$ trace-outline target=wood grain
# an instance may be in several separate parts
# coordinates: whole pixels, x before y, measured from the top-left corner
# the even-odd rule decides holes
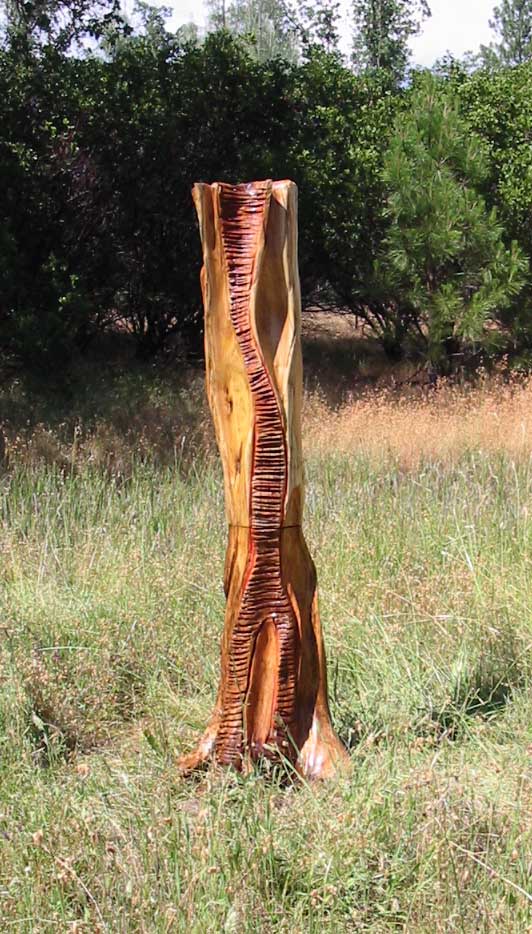
[[[297,189],[293,183],[264,181],[234,186],[221,183],[195,185],[193,195],[199,218],[204,260],[202,283],[205,312],[205,338],[207,390],[223,466],[229,534],[225,572],[226,612],[221,657],[221,680],[215,710],[197,750],[181,762],[183,769],[195,768],[210,758],[242,770],[261,758],[290,760],[305,776],[327,776],[346,764],[347,756],[331,726],[327,698],[325,658],[317,604],[315,570],[302,534],[303,470],[301,447],[302,367],[300,333],[300,295],[297,262]]]

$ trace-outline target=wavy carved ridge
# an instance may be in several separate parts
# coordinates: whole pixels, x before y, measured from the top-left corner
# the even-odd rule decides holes
[[[260,239],[271,196],[271,181],[248,185],[221,185],[219,190],[222,239],[229,279],[230,315],[247,371],[254,408],[253,458],[250,501],[250,531],[248,559],[238,617],[233,629],[229,649],[229,672],[222,699],[222,715],[216,745],[218,759],[225,764],[239,764],[243,749],[249,744],[252,758],[256,758],[265,752],[272,754],[272,747],[282,747],[284,755],[294,759],[298,754],[289,739],[295,720],[296,687],[299,664],[299,633],[297,620],[282,581],[281,564],[281,534],[288,479],[288,457],[282,416],[271,378],[253,334],[250,317],[250,300]],[[260,638],[261,631],[272,630],[273,624],[278,642],[278,667],[269,724],[254,724],[254,717],[264,718],[266,714],[253,711],[253,688],[250,679],[263,643],[272,641]]]

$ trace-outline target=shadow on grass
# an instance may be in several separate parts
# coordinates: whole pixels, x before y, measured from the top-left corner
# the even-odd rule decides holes
[[[479,718],[489,721],[501,714],[511,702],[516,691],[523,685],[525,676],[519,655],[510,653],[495,666],[490,658],[480,658],[477,663],[469,669],[459,667],[450,686],[448,694],[443,703],[429,702],[422,718],[420,733],[431,732],[442,738],[453,740],[460,738],[472,718]]]
[[[502,715],[513,699],[516,692],[525,686],[527,675],[523,652],[510,636],[506,636],[485,646],[482,654],[469,658],[465,652],[447,669],[433,670],[429,678],[430,686],[424,690],[419,685],[419,692],[424,693],[426,700],[421,707],[413,702],[418,692],[413,693],[411,710],[404,708],[404,717],[397,718],[395,709],[390,709],[389,721],[382,708],[372,714],[367,704],[357,706],[356,701],[347,705],[341,701],[342,690],[333,672],[331,698],[338,712],[335,719],[339,736],[349,751],[363,743],[369,746],[388,740],[397,739],[397,735],[429,739],[435,742],[460,740],[474,720],[492,721]]]
[[[305,385],[311,391],[319,391],[329,405],[335,407],[341,404],[358,389],[377,379],[391,367],[375,338],[367,335],[355,326],[355,320],[353,316],[334,314],[306,312],[303,316],[303,329],[302,344]]]
[[[30,656],[21,656],[18,668],[26,699],[26,736],[30,744],[34,764],[46,769],[70,759],[75,752],[86,753],[105,745],[119,729],[136,720],[142,714],[146,687],[146,674],[142,660],[116,652],[93,660],[85,653],[35,652]]]
[[[127,477],[135,464],[147,462],[156,466],[188,465],[198,456],[213,448],[213,433],[207,411],[202,370],[177,359],[171,362],[158,358],[145,362],[135,358],[131,342],[122,335],[112,335],[81,358],[67,381],[60,385],[40,375],[21,372],[3,379],[0,394],[0,437],[3,449],[3,466],[8,470],[16,465],[33,466],[54,466],[63,472],[87,465],[118,477]]]

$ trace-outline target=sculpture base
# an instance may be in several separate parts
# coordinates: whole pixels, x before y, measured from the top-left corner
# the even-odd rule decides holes
[[[225,569],[224,585],[227,601],[221,656],[221,680],[215,707],[205,732],[194,752],[180,760],[182,771],[191,771],[211,761],[245,772],[255,761],[286,762],[306,778],[325,778],[345,769],[350,759],[332,727],[327,699],[327,678],[316,587],[316,572],[301,529],[297,526],[278,530],[272,553],[275,560],[268,570],[272,576],[278,567],[280,591],[290,613],[279,612],[280,600],[264,608],[243,627],[242,608],[251,573],[250,561],[260,563],[251,528],[230,527]]]
[[[295,773],[308,780],[325,780],[347,774],[351,765],[351,759],[328,723],[320,724],[317,714],[313,721],[310,733],[293,765],[286,759],[287,765],[293,768]],[[216,745],[217,735],[216,726],[209,724],[197,747],[193,752],[178,759],[178,770],[185,776],[219,763],[216,756]],[[232,763],[232,767],[241,773],[248,774],[259,761],[261,757],[253,757],[250,750],[244,750],[239,761]],[[264,757],[279,764],[283,762],[281,751],[271,750],[273,755]]]

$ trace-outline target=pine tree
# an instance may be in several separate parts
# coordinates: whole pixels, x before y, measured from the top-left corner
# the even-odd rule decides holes
[[[491,326],[523,288],[528,267],[526,257],[515,243],[508,247],[504,243],[504,230],[494,210],[488,210],[480,192],[490,170],[487,153],[480,139],[471,133],[459,112],[457,103],[442,91],[436,79],[428,75],[414,93],[409,112],[398,119],[393,137],[384,161],[384,180],[388,190],[387,211],[391,225],[378,266],[383,288],[396,305],[395,339],[401,342],[408,333],[424,346],[430,360],[438,369],[445,369],[452,355],[477,345],[487,345],[497,332]]]
[[[369,69],[386,71],[395,83],[399,83],[403,80],[410,58],[409,39],[420,32],[422,20],[431,15],[427,0],[353,0],[353,12],[355,29],[352,56],[355,67],[360,71]]]
[[[498,41],[481,47],[481,55],[486,64],[494,66],[499,65],[518,65],[532,59],[532,0],[502,0],[500,6],[495,7],[490,25],[498,37]]]

